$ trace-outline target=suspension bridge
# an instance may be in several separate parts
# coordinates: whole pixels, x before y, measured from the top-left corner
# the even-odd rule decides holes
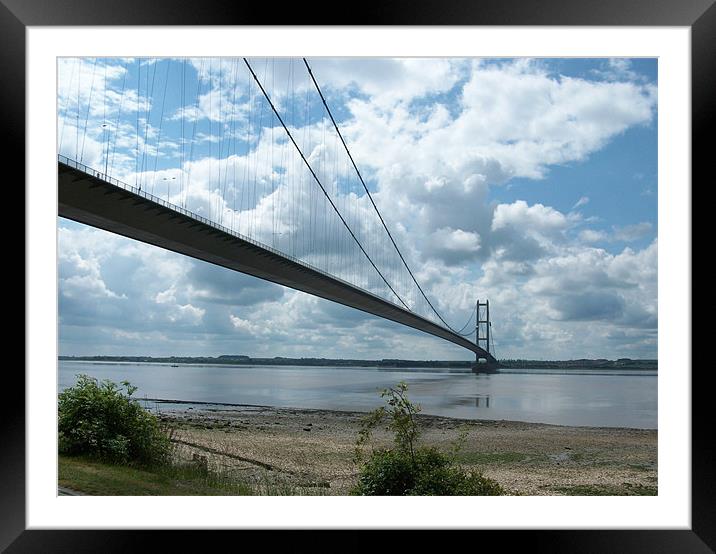
[[[375,201],[370,182],[362,174],[308,60],[279,59],[258,61],[244,58],[110,60],[109,59],[63,59],[60,74],[58,142],[58,211],[60,216],[330,300],[426,332],[474,352],[477,360],[496,365],[489,315],[481,315],[479,300],[462,329],[450,326],[423,289]]]

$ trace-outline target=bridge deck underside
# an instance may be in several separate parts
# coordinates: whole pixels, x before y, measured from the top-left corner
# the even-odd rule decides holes
[[[58,192],[59,216],[92,226],[295,289],[376,315],[442,338],[474,352],[480,358],[495,361],[490,354],[464,337],[379,297],[282,255],[131,191],[58,161]]]

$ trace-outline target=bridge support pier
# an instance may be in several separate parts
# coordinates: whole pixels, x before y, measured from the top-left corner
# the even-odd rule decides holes
[[[493,374],[498,372],[498,370],[501,366],[501,364],[493,359],[494,360],[490,360],[483,358],[478,358],[471,368],[473,373],[478,374]]]
[[[500,365],[490,352],[490,326],[491,328],[489,309],[489,299],[482,303],[478,299],[476,302],[476,345],[481,346],[481,342],[485,343],[484,349],[487,353],[489,357],[482,357],[476,352],[476,361],[472,368],[473,373],[496,373]],[[483,315],[485,319],[481,319],[481,312],[480,308],[484,308]],[[484,331],[481,335],[481,324]]]

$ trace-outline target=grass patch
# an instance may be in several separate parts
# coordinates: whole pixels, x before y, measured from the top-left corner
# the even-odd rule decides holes
[[[593,462],[589,465],[594,467],[613,468],[623,468],[645,473],[652,471],[656,471],[656,466],[649,463],[629,463],[619,460],[606,460],[602,459]]]
[[[456,457],[456,462],[464,464],[481,465],[495,465],[517,463],[524,461],[529,458],[528,454],[516,452],[459,452]]]
[[[58,484],[90,495],[113,496],[143,496],[147,495],[170,496],[179,495],[183,496],[242,495],[250,495],[254,493],[252,487],[245,483],[238,482],[223,474],[207,472],[196,466],[179,466],[175,465],[165,466],[155,469],[142,469],[130,466],[105,463],[83,457],[59,455],[59,475]]]
[[[627,464],[627,467],[634,470],[642,472],[647,472],[652,470],[655,469],[648,464]]]
[[[658,490],[656,486],[652,486],[632,483],[623,483],[619,485],[591,484],[581,485],[559,486],[546,487],[549,489],[570,496],[654,496],[658,495]]]

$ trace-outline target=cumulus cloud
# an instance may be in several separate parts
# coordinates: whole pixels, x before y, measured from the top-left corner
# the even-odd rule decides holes
[[[608,239],[608,234],[605,232],[600,230],[586,229],[579,233],[579,239],[584,242],[589,243],[593,243],[603,241]]]
[[[511,204],[501,204],[496,208],[492,222],[492,230],[494,231],[506,228],[522,227],[531,229],[541,233],[550,233],[562,230],[566,227],[567,220],[563,214],[552,208],[537,204],[530,206],[524,201],[519,200]]]
[[[464,75],[463,71],[466,61],[457,59],[421,59],[417,58],[395,59],[386,58],[380,59],[338,59],[321,58],[310,61],[314,72],[322,82],[331,87],[345,89],[356,89],[371,99],[379,109],[393,108],[397,104],[408,104],[417,98],[450,90]]]
[[[236,273],[96,229],[65,223],[59,228],[59,283],[61,336],[72,336],[78,328],[92,327],[95,331],[106,330],[105,342],[131,345],[130,336],[153,336],[157,341],[154,345],[160,347],[172,335],[176,341],[185,336],[194,337],[198,333],[206,337],[219,336],[230,331],[229,312],[237,307],[251,306],[267,300],[280,298],[284,291],[277,285]],[[184,349],[200,343],[192,341],[179,348]],[[86,347],[93,348],[89,333]]]
[[[467,260],[474,259],[477,252],[479,252],[481,245],[480,235],[473,231],[465,231],[461,229],[454,229],[450,227],[442,227],[432,233],[428,247],[428,254],[437,257],[446,263],[455,264],[463,262]]]
[[[247,333],[250,335],[255,336],[263,334],[266,330],[265,327],[258,325],[234,315],[230,313],[229,318],[234,328],[239,331]]]

